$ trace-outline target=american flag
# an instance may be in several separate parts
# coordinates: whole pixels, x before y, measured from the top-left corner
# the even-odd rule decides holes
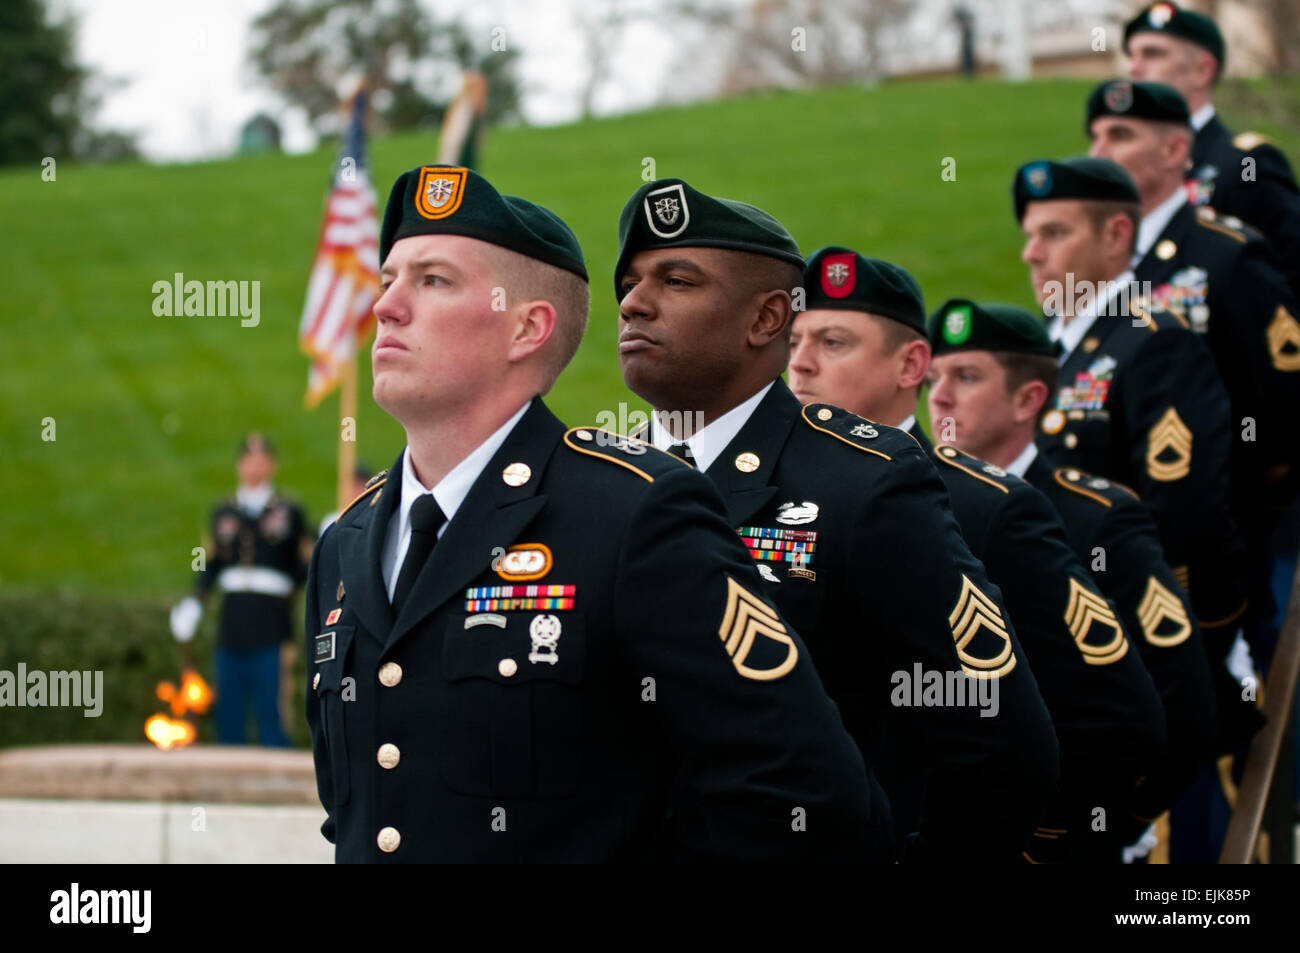
[[[355,95],[349,132],[335,169],[300,326],[300,348],[312,359],[305,404],[312,408],[339,383],[342,367],[353,359],[360,345],[374,328],[373,306],[379,296],[378,227],[375,195],[366,172],[364,123],[365,93]]]

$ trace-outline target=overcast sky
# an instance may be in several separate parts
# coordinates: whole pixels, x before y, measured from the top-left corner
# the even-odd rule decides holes
[[[286,150],[310,149],[314,141],[303,116],[296,116],[264,88],[246,62],[250,24],[273,0],[50,0],[53,11],[74,10],[80,21],[78,44],[81,61],[106,75],[129,81],[105,100],[96,125],[139,131],[143,153],[151,159],[180,160],[225,154],[234,148],[241,124],[258,110],[266,110],[281,122]],[[519,70],[525,89],[524,112],[529,122],[544,124],[574,119],[579,111],[579,92],[584,79],[582,41],[575,18],[587,4],[579,0],[445,0],[422,2],[442,20],[457,15],[489,43],[493,27],[505,26],[507,41],[523,50]],[[647,106],[659,96],[671,54],[659,40],[662,34],[644,25],[630,28],[623,44],[638,51],[635,63],[622,56],[597,103],[597,111],[621,111]]]

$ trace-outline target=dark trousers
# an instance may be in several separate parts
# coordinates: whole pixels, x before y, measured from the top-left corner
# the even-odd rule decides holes
[[[216,715],[219,744],[245,744],[246,708],[252,706],[257,725],[258,740],[262,746],[286,747],[290,744],[280,720],[279,705],[280,643],[251,649],[226,649],[218,647],[215,653],[217,686]]]

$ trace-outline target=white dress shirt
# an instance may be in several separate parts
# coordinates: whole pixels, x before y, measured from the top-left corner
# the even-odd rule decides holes
[[[1023,479],[1028,467],[1039,454],[1035,443],[1031,440],[1020,454],[1003,469]]]
[[[684,441],[679,441],[661,427],[652,424],[652,445],[663,451],[678,443],[684,442],[689,446],[695,466],[701,471],[706,471],[735,437],[773,385],[773,381],[746,400],[707,425]]]
[[[381,557],[381,568],[390,603],[394,594],[400,567],[409,547],[411,536],[410,511],[416,499],[431,492],[446,519],[438,534],[440,538],[484,468],[528,409],[527,402],[505,423],[459,463],[431,489],[424,486],[417,477],[411,462],[409,445],[403,452],[401,494],[398,512],[390,519]]]
[[[237,490],[236,496],[238,507],[253,517],[260,516],[275,491],[269,482],[250,487],[240,485]]]
[[[1190,119],[1190,123],[1193,129],[1198,133],[1214,116],[1216,111],[1213,103],[1207,103],[1191,114]]]
[[[1063,350],[1057,363],[1063,365],[1095,322],[1100,312],[1104,310],[1110,313],[1113,309],[1105,307],[1120,289],[1134,280],[1134,274],[1131,268],[1106,284],[1102,294],[1096,295],[1092,298],[1089,307],[1083,308],[1067,323],[1064,317],[1058,314],[1053,319],[1048,328],[1049,337],[1062,345]]]

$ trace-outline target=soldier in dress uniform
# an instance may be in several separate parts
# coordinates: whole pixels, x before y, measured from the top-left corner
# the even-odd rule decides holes
[[[950,428],[955,445],[1017,476],[1046,495],[1061,518],[1071,547],[1115,608],[1160,692],[1166,717],[1168,744],[1165,758],[1148,772],[1133,798],[1131,814],[1145,824],[1165,812],[1210,757],[1214,728],[1214,703],[1210,669],[1199,625],[1186,595],[1163,556],[1158,533],[1147,510],[1130,488],[1073,468],[1053,469],[1038,451],[1033,438],[1057,388],[1058,372],[1054,349],[1040,320],[1028,312],[1007,306],[981,306],[967,299],[950,299],[933,313],[927,331],[933,358],[927,377],[930,418],[936,428]]]
[[[1192,205],[1213,207],[1220,215],[1234,216],[1263,232],[1274,245],[1294,295],[1300,299],[1300,188],[1283,153],[1257,132],[1245,132],[1234,136],[1218,117],[1212,99],[1213,88],[1223,73],[1226,46],[1217,25],[1209,17],[1164,1],[1145,7],[1125,26],[1124,41],[1131,79],[1166,83],[1181,92],[1191,110],[1190,123],[1196,134],[1188,172],[1185,176],[1187,194]]]
[[[289,745],[280,716],[281,677],[292,659],[291,604],[304,580],[313,542],[303,512],[297,503],[279,493],[272,484],[276,463],[274,447],[261,433],[250,433],[240,444],[238,463],[239,486],[235,495],[221,502],[212,512],[204,569],[197,578],[194,594],[181,601],[172,611],[171,624],[175,639],[188,643],[196,631],[207,595],[216,587],[222,591],[216,650],[216,719],[220,744],[244,744],[246,707],[253,707],[260,744],[270,746]]]
[[[823,678],[869,762],[875,764],[916,860],[1017,859],[1057,779],[1057,745],[1048,714],[1000,594],[962,539],[935,468],[911,437],[823,402],[801,406],[781,378],[788,357],[793,291],[802,281],[803,262],[794,240],[776,219],[751,205],[706,195],[678,178],[644,184],[626,203],[619,220],[620,248],[613,279],[620,313],[619,361],[626,384],[654,407],[648,440],[699,467],[725,496],[731,528],[744,540],[764,577],[764,591],[808,640]],[[953,703],[919,704],[902,687],[933,675],[997,689],[998,712]]]
[[[1187,106],[1177,90],[1159,83],[1118,80],[1099,84],[1088,98],[1086,125],[1092,141],[1091,155],[1115,160],[1132,176],[1141,198],[1142,214],[1133,261],[1136,281],[1150,284],[1152,305],[1169,311],[1205,338],[1231,399],[1233,427],[1242,431],[1233,442],[1233,491],[1236,515],[1258,568],[1251,576],[1263,584],[1268,571],[1263,564],[1267,538],[1282,506],[1294,493],[1300,474],[1300,437],[1292,409],[1300,404],[1300,327],[1291,293],[1263,237],[1237,220],[1188,203],[1181,179],[1192,137]],[[1261,611],[1268,612],[1266,593],[1255,587]]]
[[[1038,160],[1018,169],[1012,187],[1015,213],[1026,239],[1021,257],[1029,267],[1032,287],[1050,321],[1048,335],[1060,345],[1060,383],[1041,424],[1036,444],[1052,466],[1077,469],[1132,486],[1150,509],[1160,531],[1165,554],[1196,609],[1214,657],[1225,656],[1247,604],[1242,542],[1232,514],[1228,468],[1234,436],[1227,393],[1204,340],[1167,311],[1152,307],[1134,294],[1133,273],[1129,265],[1140,215],[1137,188],[1122,167],[1107,159],[1083,157],[1061,161]]]
[[[913,414],[930,362],[923,297],[918,285],[906,269],[832,245],[810,255],[803,280],[807,309],[795,317],[788,371],[791,389],[802,403],[827,402],[910,433],[933,460],[947,488],[963,536],[1002,593],[1053,720],[1060,746],[1061,794],[1026,846],[1025,857],[1035,862],[1119,861],[1121,848],[1136,840],[1150,823],[1131,819],[1140,783],[1164,757],[1165,711],[1138,651],[1131,651],[1129,632],[1068,543],[1065,530],[1048,500],[1011,469],[969,456],[948,442],[933,447]]]
[[[670,456],[592,427],[565,428],[541,400],[580,345],[588,310],[587,274],[577,239],[555,214],[522,198],[501,195],[487,180],[464,167],[426,166],[402,173],[391,190],[380,234],[382,294],[372,355],[375,400],[406,429],[407,447],[323,535],[313,555],[307,592],[308,702],[324,834],[345,862],[887,859],[894,855],[888,807],[820,682],[805,644],[775,608],[709,481]]]

